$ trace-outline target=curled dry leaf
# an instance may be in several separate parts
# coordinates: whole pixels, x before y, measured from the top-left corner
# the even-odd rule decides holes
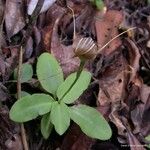
[[[114,10],[111,10],[107,11],[103,18],[99,18],[99,14],[96,15],[95,28],[96,28],[97,40],[99,49],[103,47],[106,43],[110,41],[110,40],[118,35],[118,28],[121,23],[123,19],[123,16],[121,12],[119,11]],[[101,53],[107,56],[108,55],[114,52],[121,44],[122,43],[120,39],[118,38],[116,38],[116,39],[112,41],[109,45],[100,52]]]
[[[56,0],[44,0],[43,6],[42,7],[40,13],[42,13],[48,10],[50,6],[54,3],[55,3]],[[28,10],[27,11],[28,15],[31,15],[36,7],[36,6],[38,2],[38,0],[30,0],[28,7]]]
[[[145,150],[144,145],[141,144],[134,134],[131,133],[133,132],[128,131],[127,135],[128,137],[128,142],[130,146],[131,150]]]
[[[1,74],[3,81],[4,81],[8,80],[14,69],[15,69],[17,65],[16,61],[17,62],[16,60],[18,59],[18,53],[19,55],[18,50],[18,48],[14,47],[11,47],[9,57],[7,57],[7,53],[5,57],[5,55],[1,55],[2,57],[0,59],[0,63],[1,61],[0,66],[0,71],[2,71]],[[2,50],[5,51],[5,50],[8,51],[5,49]]]
[[[27,59],[29,59],[31,57],[33,50],[33,40],[31,36],[30,36],[27,41],[25,48],[24,58],[25,57]]]
[[[0,0],[0,26],[3,20],[4,10],[4,5],[3,0]]]
[[[5,16],[5,23],[7,35],[9,39],[14,35],[18,33],[25,25],[24,14],[23,15],[24,5],[23,6],[24,2],[21,0],[8,0],[6,1]]]
[[[137,75],[137,71],[138,72],[140,68],[139,64],[141,56],[139,52],[139,50],[135,43],[131,40],[130,39],[126,39],[126,45],[128,45],[129,51],[128,49],[129,54],[129,58],[128,62],[129,60],[130,73],[131,71],[130,76],[130,81],[128,82],[130,82],[135,79]]]
[[[150,119],[148,114],[150,113],[150,87],[149,87],[146,85],[142,85],[139,92],[138,94],[137,92],[138,96],[140,92],[140,96],[141,102],[135,105],[134,109],[131,112],[131,118],[135,127],[134,132],[137,133],[142,133],[143,136],[147,136],[149,134],[150,130],[150,124],[149,126]]]
[[[4,6],[5,8],[3,1],[4,0],[0,0],[0,54],[1,52],[1,47],[5,45],[6,44],[5,41],[3,31],[3,26],[4,12]]]
[[[46,26],[42,29],[42,33],[43,45],[44,49],[49,52],[51,51],[51,42],[53,27],[57,18],[60,18],[61,15],[65,13],[65,9],[64,9],[56,4],[54,4],[53,7],[51,7],[48,11],[46,15],[46,20],[45,18],[46,22],[47,26]]]
[[[75,72],[73,71],[77,70],[79,63],[79,59],[77,58],[73,58],[74,55],[73,48],[72,46],[66,46],[62,44],[61,43],[60,39],[59,38],[58,31],[58,27],[59,19],[57,19],[54,26],[52,34],[51,43],[51,53],[56,57],[60,64],[62,68],[65,75],[66,76],[72,72]]]

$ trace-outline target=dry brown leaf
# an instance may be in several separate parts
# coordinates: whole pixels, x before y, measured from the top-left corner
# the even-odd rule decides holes
[[[117,57],[110,66],[108,66],[102,74],[101,79],[100,77],[99,83],[100,89],[98,97],[98,103],[103,106],[104,105],[111,103],[114,103],[123,100],[125,91],[125,88],[127,80],[127,63],[124,57],[123,57],[121,53],[120,56]]]
[[[150,132],[150,128],[149,121],[150,123],[150,118],[148,114],[150,113],[150,87],[149,87],[146,85],[142,85],[140,89],[140,90],[139,94],[140,92],[141,103],[136,104],[134,108],[131,112],[131,118],[135,127],[135,128],[134,132],[137,133],[142,133],[143,136],[147,136]]]
[[[131,150],[145,150],[144,146],[141,144],[135,136],[135,135],[130,132],[129,130],[127,134],[128,136],[128,142],[130,146]]]
[[[63,141],[61,148],[61,150],[90,150],[91,146],[95,143],[95,140],[86,136],[81,130],[78,125],[74,124],[73,124],[69,130]]]
[[[62,68],[65,75],[66,76],[71,73],[77,70],[77,69],[79,65],[79,59],[77,58],[73,58],[74,54],[72,45],[70,46],[66,46],[62,44],[61,43],[58,33],[58,26],[59,20],[57,19],[54,26],[52,34],[51,45],[51,53],[56,57],[60,64]]]
[[[53,7],[50,8],[47,13],[45,20],[46,20],[46,24],[47,24],[42,30],[43,46],[45,50],[50,52],[51,50],[51,39],[52,35],[53,27],[57,18],[58,18],[64,14],[65,10],[61,7],[55,4],[54,3]]]
[[[98,43],[99,49],[102,47],[113,38],[117,36],[118,34],[118,28],[123,19],[123,16],[121,12],[116,10],[110,10],[107,12],[106,13],[103,18],[99,18],[99,14],[96,15],[96,20],[95,24],[97,37],[97,41]],[[116,38],[116,39],[112,41],[109,45],[100,52],[101,53],[107,56],[108,55],[114,52],[121,44],[122,43],[120,39],[118,38]]]
[[[0,54],[2,52],[1,49],[2,46],[6,45],[6,44],[3,32],[3,26],[4,12],[4,4],[3,0],[0,0]]]
[[[119,112],[123,107],[124,109],[125,105],[123,101],[126,95],[126,91],[125,88],[127,84],[128,78],[128,65],[126,60],[123,56],[121,52],[115,56],[113,57],[116,59],[112,59],[112,62],[105,68],[104,73],[103,71],[99,80],[99,86],[100,88],[98,96],[98,110],[106,117],[110,120],[117,126],[119,135],[124,135],[124,130],[126,130],[126,129],[121,120],[121,115],[120,117]]]
[[[13,122],[9,119],[9,112],[8,108],[3,106],[4,107],[0,107],[0,121],[1,119],[0,126],[0,130],[1,128],[0,133],[0,149],[3,150],[7,149],[8,150],[23,150],[21,139],[19,135],[19,130],[20,130],[18,125]]]
[[[24,14],[23,15],[24,6],[24,2],[21,0],[6,0],[5,16],[5,23],[7,35],[9,39],[14,35],[18,33],[25,25]]]
[[[87,4],[85,5],[84,3],[78,4],[71,3],[70,5],[70,2],[68,6],[70,6],[73,10],[75,15],[76,31],[78,33],[84,32],[86,31],[91,32],[91,31],[93,27],[93,17],[95,12],[92,8],[91,5],[87,5]],[[62,32],[63,32],[67,35],[71,37],[73,33],[74,25],[72,19],[73,21],[73,16],[71,10],[69,10],[63,17],[60,22],[61,26],[60,27]]]
[[[4,10],[4,4],[3,0],[0,0],[0,26],[3,20]]]
[[[130,78],[129,83],[134,80],[135,77],[136,79],[137,73],[138,72],[140,68],[139,64],[141,56],[139,52],[139,50],[135,43],[131,40],[129,39],[126,40],[126,45],[128,46],[129,50],[128,49],[129,55],[129,60],[128,58],[130,70],[131,74],[130,72]]]
[[[33,52],[33,38],[31,37],[29,37],[26,43],[24,57],[25,59],[29,59],[31,56]]]
[[[43,45],[45,50],[49,52],[51,51],[51,41],[52,29],[53,31],[52,25],[48,25],[50,26],[46,26],[42,31]]]

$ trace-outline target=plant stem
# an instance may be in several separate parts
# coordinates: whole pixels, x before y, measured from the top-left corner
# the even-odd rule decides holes
[[[128,32],[137,28],[138,27],[133,27],[131,28],[130,28],[127,30],[119,34],[106,43],[106,44],[99,49],[98,48],[98,52],[96,53],[98,53],[108,46],[110,43],[122,35]]]
[[[19,62],[17,76],[18,74],[17,79],[17,99],[20,99],[21,97],[21,76],[22,64],[23,50],[21,45],[19,57]],[[26,136],[26,135],[23,123],[21,125],[21,136],[24,149],[25,150],[29,150],[27,141]]]
[[[74,81],[69,88],[59,100],[58,102],[60,102],[72,88],[75,84],[80,76],[84,66],[85,62],[86,61],[81,59],[79,68],[77,72],[76,77]]]

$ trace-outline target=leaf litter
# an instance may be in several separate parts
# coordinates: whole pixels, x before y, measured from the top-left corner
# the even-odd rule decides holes
[[[105,0],[106,12],[99,11],[86,0],[68,0],[52,1],[44,8],[40,6],[45,12],[39,13],[36,9],[33,11],[29,0],[22,1],[18,0],[0,0],[0,116],[1,120],[0,127],[1,134],[0,141],[0,149],[22,149],[22,145],[19,132],[20,128],[8,118],[9,109],[15,100],[13,93],[16,94],[16,82],[11,82],[13,79],[12,75],[14,70],[18,65],[19,49],[20,44],[23,40],[24,50],[24,57],[23,62],[31,64],[35,67],[36,60],[39,55],[45,51],[53,54],[57,59],[61,65],[66,78],[71,73],[77,70],[79,64],[79,60],[73,57],[74,55],[73,43],[77,40],[84,37],[91,37],[97,44],[99,49],[109,42],[113,38],[123,31],[135,26],[137,28],[123,35],[116,38],[97,54],[97,57],[87,63],[86,68],[93,74],[93,80],[88,90],[80,97],[76,103],[85,103],[98,109],[110,123],[113,131],[113,137],[108,141],[102,141],[90,138],[83,134],[81,130],[76,125],[72,124],[69,130],[64,136],[60,137],[53,132],[49,140],[44,142],[39,131],[34,128],[35,124],[39,124],[38,120],[27,123],[25,127],[27,131],[29,145],[30,149],[54,149],[58,148],[66,150],[77,150],[111,149],[121,149],[130,148],[132,150],[142,150],[146,149],[147,142],[144,138],[150,135],[150,82],[150,49],[149,45],[150,35],[150,6],[146,0],[142,1],[137,1],[133,0],[130,2],[126,0],[122,1],[116,0],[115,1]],[[30,93],[40,92],[42,90],[37,85],[37,79],[35,74],[31,83],[23,83],[22,88]],[[73,11],[76,23],[76,39],[73,38],[74,30]],[[36,16],[34,21],[31,11]],[[47,3],[40,0],[40,4]],[[27,10],[30,15],[28,17]]]

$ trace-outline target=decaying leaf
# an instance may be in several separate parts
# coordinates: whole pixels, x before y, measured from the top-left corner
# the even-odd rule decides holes
[[[128,82],[130,82],[136,78],[137,74],[138,70],[139,72],[140,66],[139,67],[140,60],[140,56],[141,58],[138,47],[136,45],[132,40],[128,39],[126,41],[126,45],[128,45],[129,51],[128,50],[129,54],[129,60],[128,58],[129,62],[130,67],[129,65],[131,71],[130,76],[130,81]]]
[[[46,15],[46,18],[45,18],[47,26],[45,26],[42,30],[43,46],[45,50],[50,52],[51,50],[51,41],[53,28],[56,20],[58,18],[63,14],[65,13],[65,9],[64,9],[61,7],[55,4],[54,3],[53,7],[51,7],[48,11]]]
[[[41,10],[40,13],[47,11],[49,8],[56,0],[44,0],[44,2]],[[30,2],[28,6],[28,15],[31,15],[36,7],[36,6],[38,2],[38,0],[30,0]]]
[[[4,4],[3,0],[0,0],[0,26],[1,24],[3,19],[4,11]]]
[[[23,12],[24,14],[24,6],[23,4],[25,3],[21,0],[6,0],[5,16],[5,20],[6,30],[8,38],[10,38],[14,35],[17,34],[25,25],[24,16]]]
[[[113,63],[108,66],[102,74],[101,79],[100,77],[99,83],[100,89],[98,99],[98,103],[103,106],[104,105],[110,103],[110,102],[113,103],[123,100],[125,91],[125,88],[127,80],[127,63],[124,57],[120,54],[114,61],[113,59]]]
[[[61,149],[62,150],[76,150],[80,149],[82,150],[86,150],[90,149],[90,148],[95,142],[95,140],[88,137],[83,133],[81,131],[79,127],[80,126],[78,126],[75,124],[73,124],[69,130],[69,131],[65,137],[62,144]]]
[[[6,149],[11,150],[23,150],[21,139],[19,135],[19,126],[15,124],[11,121],[10,120],[8,116],[9,112],[9,111],[7,107],[0,107],[0,121],[1,119],[0,126],[0,136],[1,134],[0,139],[0,149],[2,150]]]
[[[146,86],[147,85],[142,85],[139,92],[140,94],[140,99],[141,99],[140,103],[135,104],[135,106],[133,110],[131,112],[131,118],[135,126],[135,128],[134,132],[138,133],[142,133],[143,136],[147,136],[149,134],[150,130],[150,124],[149,126],[150,119],[148,115],[150,112],[150,87]]]
[[[51,42],[51,53],[56,57],[60,64],[62,68],[65,75],[65,76],[71,73],[72,72],[74,72],[78,67],[79,63],[79,59],[77,58],[73,58],[74,54],[72,45],[70,46],[66,46],[62,44],[61,43],[61,42],[58,35],[58,26],[59,20],[56,20],[53,30]]]
[[[136,135],[133,135],[129,130],[127,134],[128,138],[128,142],[130,146],[131,150],[145,150],[144,145],[141,144],[135,136]]]
[[[13,71],[16,67],[17,65],[17,61],[16,61],[18,57],[18,48],[14,47],[10,48],[12,49],[3,49],[3,51],[9,51],[10,53],[9,55],[11,56],[7,57],[7,54],[2,54],[0,60],[1,64],[0,62],[0,73],[1,71],[0,75],[2,76],[3,81],[4,81],[8,80]]]
[[[108,11],[107,11],[103,18],[99,18],[99,14],[96,15],[96,20],[95,25],[96,29],[97,39],[99,49],[101,49],[101,47],[102,47],[113,38],[117,36],[118,34],[118,28],[123,19],[123,16],[121,12],[119,11],[114,10],[110,10]],[[120,39],[118,38],[116,38],[116,39],[112,41],[109,45],[100,52],[101,53],[107,56],[108,55],[114,52],[121,44],[122,43]]]
[[[1,49],[1,47],[5,45],[6,44],[5,41],[3,30],[4,16],[4,8],[5,10],[4,1],[2,0],[0,0],[0,54],[2,52]]]

